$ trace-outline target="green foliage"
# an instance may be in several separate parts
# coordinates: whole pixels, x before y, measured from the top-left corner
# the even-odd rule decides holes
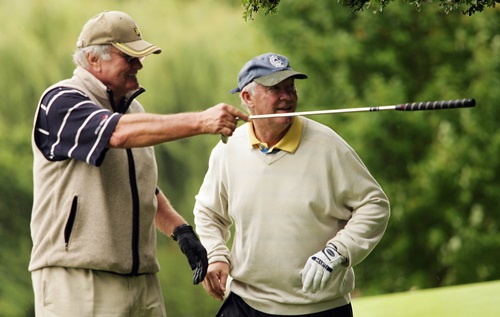
[[[375,15],[364,12],[350,13],[350,9],[328,0],[288,0],[278,16],[274,14],[248,22],[242,21],[240,9],[227,1],[215,5],[209,0],[191,2],[151,0],[146,4],[128,0],[72,2],[61,0],[20,0],[14,2],[0,1],[0,17],[7,33],[0,38],[0,60],[4,61],[0,79],[0,88],[4,94],[0,109],[0,255],[0,309],[2,316],[33,316],[31,281],[27,268],[31,246],[29,226],[32,197],[32,172],[31,133],[34,111],[41,93],[51,84],[72,74],[71,54],[82,26],[91,16],[105,9],[123,10],[133,15],[146,39],[162,47],[163,54],[146,58],[138,79],[148,91],[139,98],[148,112],[169,113],[184,111],[201,111],[218,102],[239,103],[238,97],[227,93],[236,85],[237,72],[244,62],[256,55],[271,51],[287,55],[296,69],[306,72],[310,79],[298,82],[301,110],[383,105],[414,101],[476,97],[478,108],[424,113],[374,113],[316,117],[320,121],[334,128],[355,148],[387,193],[392,203],[393,216],[385,238],[370,257],[356,269],[358,286],[362,293],[369,294],[498,279],[500,274],[494,253],[500,246],[497,220],[500,138],[497,127],[500,75],[500,40],[496,29],[500,19],[498,10],[486,10],[479,16],[465,17],[454,11],[447,15],[432,7],[424,7],[418,12],[407,6],[392,6]],[[194,199],[206,171],[211,148],[219,141],[218,136],[201,136],[156,147],[161,187],[187,220],[191,222]],[[160,235],[158,243],[158,257],[162,268],[160,274],[168,314],[174,316],[212,316],[220,304],[207,295],[200,285],[193,286],[187,260],[173,241]]]
[[[188,317],[197,316],[214,316],[218,309],[221,303],[215,300],[205,292],[201,284],[195,286],[192,283],[192,274],[187,260],[182,254],[178,246],[174,241],[163,236],[159,238],[158,259],[161,264],[161,272],[159,276],[162,287],[167,312],[167,316],[184,316]]]
[[[411,6],[415,6],[418,12],[425,6],[435,5],[434,1],[418,0],[407,0],[401,1],[391,0],[338,0],[341,6],[352,9],[352,12],[361,11],[365,9],[371,9],[373,13],[382,12],[390,3],[395,2],[399,3],[404,2]],[[486,7],[495,8],[496,4],[500,3],[500,0],[456,0],[452,1],[446,0],[439,0],[437,3],[439,7],[443,12],[448,13],[459,10],[465,15],[471,16],[477,12],[482,12]],[[266,16],[270,13],[277,14],[278,12],[277,6],[279,5],[280,0],[241,0],[244,11],[243,16],[244,20],[253,19],[253,14],[260,11],[264,12]]]
[[[500,174],[497,120],[500,110],[496,105],[500,102],[498,86],[500,82],[500,49],[497,28],[500,12],[496,10],[485,12],[480,16],[467,17],[457,14],[442,15],[437,8],[427,7],[416,13],[407,7],[393,7],[377,15],[360,13],[352,14],[339,10],[329,0],[305,1],[290,1],[282,9],[282,14],[265,19],[264,28],[290,57],[294,67],[310,75],[309,80],[297,82],[301,107],[309,109],[313,105],[323,105],[327,108],[386,105],[410,102],[475,97],[477,108],[414,113],[386,112],[331,116],[317,119],[334,128],[355,148],[388,195],[392,205],[392,218],[385,237],[372,255],[357,268],[357,285],[366,294],[389,292],[500,279],[495,253],[500,246],[500,233],[495,216],[499,202],[497,181]]]
[[[277,7],[280,1],[281,0],[241,0],[243,8],[244,8],[243,17],[245,21],[253,19],[253,13],[259,12],[260,10],[264,11],[264,14],[267,15],[271,13],[276,14],[277,12]]]

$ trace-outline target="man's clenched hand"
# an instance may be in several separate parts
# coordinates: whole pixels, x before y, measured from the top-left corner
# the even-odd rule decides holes
[[[323,290],[333,271],[340,265],[346,262],[347,258],[339,254],[336,247],[332,243],[328,243],[326,247],[309,258],[304,268],[300,273],[303,286],[301,291],[305,292],[311,291],[313,294],[318,290]]]

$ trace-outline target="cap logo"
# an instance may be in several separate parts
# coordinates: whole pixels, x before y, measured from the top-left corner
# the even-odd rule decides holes
[[[138,36],[140,36],[140,32],[138,28],[134,28],[135,34]]]
[[[283,62],[279,56],[275,55],[271,55],[269,58],[270,63],[276,68],[285,67],[285,63]]]

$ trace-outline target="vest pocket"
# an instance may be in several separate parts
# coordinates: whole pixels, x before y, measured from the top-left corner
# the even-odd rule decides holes
[[[70,239],[76,216],[78,204],[78,196],[74,196],[71,206],[71,207],[68,219],[66,223],[65,230],[64,229],[65,250],[68,251],[68,246]]]

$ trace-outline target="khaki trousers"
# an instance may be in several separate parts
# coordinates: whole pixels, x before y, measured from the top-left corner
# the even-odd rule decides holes
[[[124,276],[101,271],[56,267],[51,267],[38,270],[32,272],[32,278],[35,300],[35,309],[36,317],[88,317],[92,316],[99,317],[166,317],[166,313],[159,281],[156,274],[147,274],[136,276]]]

